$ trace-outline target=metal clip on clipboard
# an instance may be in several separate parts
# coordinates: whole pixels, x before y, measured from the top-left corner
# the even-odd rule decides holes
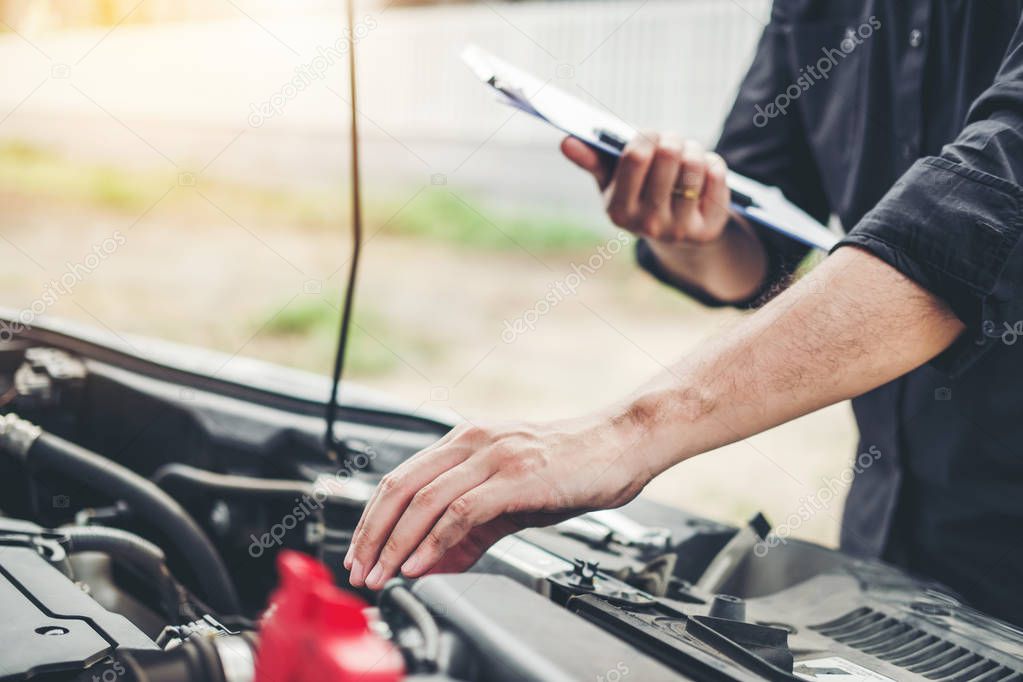
[[[467,46],[460,57],[480,79],[498,93],[499,101],[533,116],[600,151],[617,158],[637,131],[619,119],[586,103],[474,46]],[[731,191],[731,211],[756,223],[812,247],[828,252],[837,242],[840,237],[785,198],[779,188],[767,186],[729,170],[726,181]]]

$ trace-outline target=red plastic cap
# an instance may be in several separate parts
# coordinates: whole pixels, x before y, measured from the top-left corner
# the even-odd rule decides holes
[[[355,595],[336,588],[328,568],[308,555],[286,550],[280,553],[277,561],[280,583],[261,622],[255,682],[387,682],[399,680],[404,676],[403,660],[395,645],[370,630],[364,611],[368,605]]]

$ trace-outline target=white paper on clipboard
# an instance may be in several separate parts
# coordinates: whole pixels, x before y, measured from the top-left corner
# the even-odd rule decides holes
[[[505,62],[476,46],[467,46],[460,57],[483,82],[495,90],[500,102],[536,117],[599,150],[618,157],[627,142],[638,133],[633,127],[609,113],[596,108],[544,81]],[[761,225],[810,246],[827,252],[838,242],[839,236],[787,199],[778,188],[765,185],[729,170],[727,181],[733,196],[732,210]]]

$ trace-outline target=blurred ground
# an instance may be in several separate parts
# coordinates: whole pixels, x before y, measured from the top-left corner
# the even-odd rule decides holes
[[[399,199],[371,197],[364,265],[358,290],[357,327],[350,361],[352,379],[398,396],[413,406],[448,407],[469,419],[567,416],[604,404],[626,392],[710,334],[724,332],[739,313],[704,310],[637,271],[629,249],[608,249],[616,235],[573,222],[572,216],[538,214],[536,208],[495,209],[479,198],[444,186],[426,186]],[[81,163],[23,143],[0,143],[0,250],[5,266],[0,276],[3,304],[28,308],[41,299],[48,282],[78,272],[73,289],[46,307],[46,313],[71,317],[124,334],[147,334],[324,372],[330,363],[347,241],[343,231],[343,202],[333,196],[277,192],[197,178],[144,174]],[[647,496],[735,523],[760,510],[798,535],[834,545],[842,501],[836,498],[806,520],[797,515],[806,499],[824,489],[845,496],[834,482],[851,461],[855,433],[848,407],[842,404],[674,468],[649,486]],[[531,320],[532,329],[512,339],[504,321]],[[554,290],[563,292],[550,307],[539,303]],[[102,244],[119,233],[118,244],[108,254]],[[104,253],[95,268],[86,265],[97,248]],[[599,246],[618,255],[596,258]]]

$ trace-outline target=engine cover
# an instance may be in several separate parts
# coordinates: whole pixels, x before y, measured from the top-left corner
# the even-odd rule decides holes
[[[82,671],[120,648],[139,650],[158,650],[156,644],[134,625],[122,616],[108,612],[42,556],[38,548],[39,537],[28,535],[7,535],[0,537],[0,639],[4,653],[0,667],[0,679],[27,679],[44,673]],[[54,552],[62,552],[59,546],[55,546]]]

